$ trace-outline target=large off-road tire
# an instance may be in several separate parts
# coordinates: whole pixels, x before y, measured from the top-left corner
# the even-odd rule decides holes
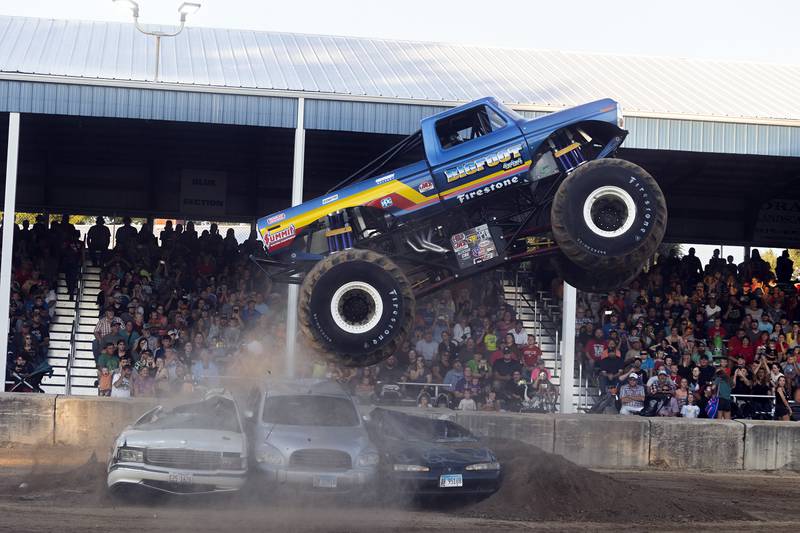
[[[642,271],[642,265],[636,264],[631,264],[627,266],[610,270],[605,270],[597,268],[591,269],[585,269],[573,262],[561,252],[554,256],[552,261],[558,273],[565,281],[579,290],[592,293],[603,293],[624,287]]]
[[[560,185],[554,197],[551,209],[551,225],[554,237],[566,257],[585,269],[598,269],[608,272],[618,269],[629,270],[634,265],[640,266],[656,253],[665,233],[667,220],[667,208],[663,193],[654,179],[644,169],[630,162],[618,159],[602,159],[586,163],[567,176]]]
[[[300,288],[300,299],[298,309],[300,327],[312,345],[329,359],[347,366],[366,366],[375,364],[395,353],[412,328],[415,309],[415,300],[407,278],[397,265],[384,255],[369,250],[352,249],[330,255],[317,263],[306,276]]]

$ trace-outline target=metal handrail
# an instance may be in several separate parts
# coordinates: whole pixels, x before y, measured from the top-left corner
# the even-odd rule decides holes
[[[78,273],[78,283],[76,288],[74,312],[74,318],[70,335],[70,349],[65,369],[65,395],[71,395],[71,377],[72,365],[76,356],[76,338],[79,321],[80,304],[83,294],[83,275],[85,259],[85,248],[82,248],[80,267]]]

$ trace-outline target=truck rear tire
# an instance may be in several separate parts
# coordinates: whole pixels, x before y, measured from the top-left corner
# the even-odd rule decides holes
[[[616,269],[629,270],[632,263],[640,266],[651,256],[655,254],[664,236],[667,220],[667,208],[663,193],[654,179],[644,169],[630,162],[618,159],[601,159],[586,163],[567,176],[560,185],[554,197],[551,209],[551,225],[554,237],[565,256],[582,268],[610,272]]]
[[[395,263],[385,256],[370,250],[351,249],[330,255],[318,262],[306,276],[300,288],[300,299],[298,309],[300,327],[313,346],[325,355],[328,359],[347,366],[367,366],[375,364],[395,353],[412,328],[415,309],[415,300],[408,279]]]
[[[592,293],[602,293],[618,289],[625,286],[637,276],[642,270],[641,265],[638,264],[611,270],[605,270],[597,268],[585,269],[573,262],[563,254],[560,253],[553,258],[553,263],[559,275],[568,283],[579,290]]]

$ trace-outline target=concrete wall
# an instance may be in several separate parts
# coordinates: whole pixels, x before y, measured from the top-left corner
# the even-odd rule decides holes
[[[55,396],[18,393],[0,393],[0,445],[49,445],[53,443],[54,425]]]
[[[745,428],[743,468],[747,470],[777,470],[782,469],[800,471],[800,425],[796,422],[753,421],[741,421]]]
[[[648,466],[648,456],[650,429],[648,419],[641,417],[627,417],[604,415],[562,415],[555,417],[555,441],[554,452],[580,465],[593,467],[616,468],[636,467],[641,468]]]
[[[743,465],[745,426],[738,421],[654,417],[649,419],[650,429],[649,464],[653,466],[675,469],[703,469],[716,471],[741,470]]]
[[[467,412],[432,409],[402,409],[410,413],[452,420],[467,427],[477,435],[517,439],[555,453],[584,466],[596,468],[658,468],[720,471],[741,470],[800,470],[800,423],[759,421],[719,421],[591,415],[549,415]],[[0,446],[23,448],[28,445],[69,447],[94,452],[103,461],[119,432],[156,404],[155,400],[72,397],[30,394],[0,393]]]

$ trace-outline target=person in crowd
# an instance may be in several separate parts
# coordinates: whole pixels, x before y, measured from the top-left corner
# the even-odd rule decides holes
[[[630,373],[627,377],[627,381],[620,389],[620,401],[621,405],[619,414],[624,415],[637,414],[644,408],[645,394],[644,388],[639,382],[639,375],[635,373]]]

